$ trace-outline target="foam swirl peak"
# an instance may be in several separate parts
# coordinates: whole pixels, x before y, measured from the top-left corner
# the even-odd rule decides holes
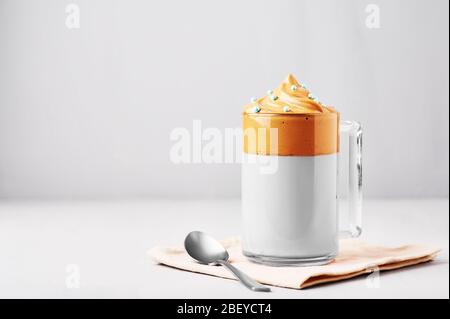
[[[253,99],[252,102],[244,106],[244,113],[275,114],[312,114],[333,113],[337,112],[332,107],[326,106],[320,102],[318,100],[305,86],[300,84],[292,74],[288,74],[286,78],[276,89],[267,91],[267,95],[260,98]]]

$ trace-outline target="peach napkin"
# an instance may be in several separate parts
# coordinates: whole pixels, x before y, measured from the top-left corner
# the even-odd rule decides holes
[[[406,245],[394,248],[371,245],[355,239],[346,239],[340,241],[340,254],[332,263],[321,266],[297,267],[271,267],[250,262],[242,255],[240,241],[237,237],[221,241],[230,254],[230,262],[261,283],[276,286],[299,289],[319,284],[347,279],[364,274],[368,274],[377,271],[388,270],[410,266],[432,260],[440,250],[432,247],[421,245]],[[157,262],[169,266],[189,271],[211,275],[224,278],[234,279],[233,275],[224,267],[211,265],[205,265],[195,262],[186,252],[183,248],[155,247],[149,251],[150,256]]]

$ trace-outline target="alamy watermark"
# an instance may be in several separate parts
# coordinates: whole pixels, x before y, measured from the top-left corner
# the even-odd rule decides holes
[[[258,165],[261,174],[272,174],[276,172],[278,168],[278,157],[271,155],[276,155],[278,151],[278,128],[248,128],[244,130],[241,128],[226,128],[222,130],[215,127],[211,127],[203,128],[202,120],[193,120],[192,124],[192,128],[179,127],[173,129],[170,133],[170,138],[172,145],[169,153],[170,161],[175,164],[220,164],[249,163]],[[246,146],[247,154],[242,154],[243,142]]]
[[[377,265],[374,265],[367,267],[366,271],[370,274],[366,277],[365,283],[366,287],[371,289],[380,287],[380,270],[378,266]]]
[[[80,288],[81,280],[80,282],[81,277],[80,268],[78,264],[69,264],[67,265],[66,266],[66,275],[65,282],[66,288],[71,289],[76,289]]]
[[[66,5],[65,10],[66,15],[65,24],[68,29],[79,29],[80,27],[80,8],[77,4],[73,3],[69,3],[71,4]]]
[[[380,18],[380,9],[379,5],[375,4],[368,4],[365,9],[365,12],[368,14],[366,18],[365,23],[366,27],[370,29],[378,29],[381,27]]]

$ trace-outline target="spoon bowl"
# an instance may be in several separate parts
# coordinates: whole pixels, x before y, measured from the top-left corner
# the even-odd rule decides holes
[[[219,260],[227,261],[229,259],[229,255],[226,249],[216,240],[212,237],[202,232],[194,231],[189,233],[185,240],[184,244],[187,252],[194,259],[202,263],[207,264],[213,263]]]
[[[248,288],[255,291],[271,292],[270,288],[260,284],[252,279],[228,262],[229,254],[222,244],[212,237],[202,232],[194,231],[187,235],[184,242],[185,249],[190,256],[197,261],[203,264],[219,264],[224,266],[230,270],[235,276],[239,280]]]

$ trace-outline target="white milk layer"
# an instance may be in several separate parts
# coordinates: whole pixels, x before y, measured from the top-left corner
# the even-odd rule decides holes
[[[243,225],[243,250],[248,255],[264,256],[268,257],[301,259],[306,258],[318,258],[337,254],[338,248],[337,199],[337,154],[314,156],[271,156],[271,167],[277,167],[276,171],[267,170],[268,156],[244,154],[242,168],[242,203]]]

